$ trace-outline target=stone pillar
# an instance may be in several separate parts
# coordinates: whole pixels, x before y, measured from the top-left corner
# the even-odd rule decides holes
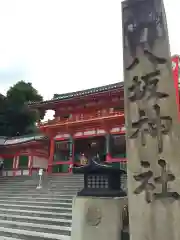
[[[121,236],[122,224],[122,214],[124,206],[128,203],[126,198],[108,198],[86,197],[75,197],[73,203],[72,231],[71,232],[71,240],[102,240],[100,239],[107,240],[122,240]]]
[[[126,131],[126,136],[128,167],[128,191],[130,231],[131,240],[180,240],[180,227],[179,229],[180,216],[180,132],[175,90],[172,75],[172,65],[170,56],[168,34],[165,13],[162,0],[128,0],[122,3],[123,14],[124,54],[124,71],[125,103]]]

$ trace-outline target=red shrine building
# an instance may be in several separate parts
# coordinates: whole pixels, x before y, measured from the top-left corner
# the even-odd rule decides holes
[[[16,137],[12,138],[0,137],[0,164],[3,160],[4,165],[2,175],[5,176],[11,176],[32,175],[34,171],[35,173],[39,168],[43,168],[46,169],[47,167],[47,163],[49,156],[49,140],[46,136],[42,135],[37,135],[35,136],[31,135],[27,135],[29,136],[24,136]]]
[[[30,175],[39,168],[44,168],[48,174],[71,174],[71,168],[73,164],[81,164],[89,158],[98,154],[102,162],[105,161],[122,168],[126,168],[125,130],[124,123],[124,118],[123,83],[119,83],[71,93],[58,95],[52,100],[29,104],[30,109],[45,110],[54,110],[54,119],[46,122],[38,123],[38,126],[42,134],[37,136],[23,136],[10,139],[4,138],[0,138],[0,155],[4,162],[4,170],[3,174],[9,176]]]
[[[36,103],[31,103],[28,107],[39,110],[43,109],[48,110],[50,109],[55,111],[54,119],[41,123],[38,125],[42,133],[50,139],[48,165],[47,170],[49,174],[66,173],[71,173],[71,166],[74,164],[78,165],[89,158],[98,154],[101,160],[125,168],[126,160],[125,138],[124,115],[123,86],[122,82],[101,87],[81,91],[58,95],[53,100]]]
[[[22,136],[9,139],[4,137],[0,137],[0,162],[4,159],[4,169],[2,174],[5,176],[31,175],[41,167],[49,174],[71,174],[71,169],[74,164],[78,165],[86,163],[88,158],[98,155],[102,162],[107,162],[122,169],[126,169],[126,156],[125,133],[124,102],[124,94],[123,83],[117,83],[104,86],[65,94],[55,95],[54,99],[48,101],[29,103],[29,108],[39,110],[54,110],[54,119],[46,122],[39,122],[38,126],[42,134],[34,136]],[[179,112],[179,56],[172,57],[172,65],[174,81],[174,85],[176,90],[177,100],[177,109]]]

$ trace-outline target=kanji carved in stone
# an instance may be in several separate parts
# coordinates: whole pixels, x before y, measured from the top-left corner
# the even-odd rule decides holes
[[[155,200],[156,199],[168,198],[179,199],[180,197],[180,195],[176,192],[169,192],[168,189],[168,183],[173,181],[175,180],[175,176],[171,173],[168,173],[167,169],[166,168],[166,164],[165,160],[161,159],[158,162],[158,163],[161,168],[161,175],[158,177],[154,178],[155,183],[157,184],[161,184],[162,188],[160,193],[154,193]]]
[[[147,171],[134,176],[134,179],[139,182],[141,182],[141,183],[134,191],[135,194],[139,194],[143,192],[145,192],[145,198],[148,203],[150,203],[152,200],[152,192],[155,188],[154,183],[153,185],[150,181],[149,183],[150,180],[153,176],[153,172],[150,170]],[[150,167],[150,163],[146,161],[141,161],[141,166],[145,168],[149,168]]]
[[[170,130],[172,125],[172,118],[168,116],[160,116],[160,107],[158,105],[152,106],[155,113],[154,115],[157,116],[150,119],[146,116],[146,115],[145,111],[141,110],[139,110],[139,120],[135,122],[132,123],[132,129],[136,129],[130,136],[131,139],[137,138],[140,134],[140,139],[142,146],[146,146],[146,134],[148,134],[154,138],[156,137],[157,139],[158,145],[158,149],[160,153],[162,152],[163,148],[163,141],[162,136],[169,133]]]

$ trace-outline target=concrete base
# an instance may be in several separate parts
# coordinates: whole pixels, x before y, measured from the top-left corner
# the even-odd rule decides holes
[[[122,216],[123,208],[127,203],[127,198],[107,198],[75,197],[73,203],[72,229],[71,234],[71,240],[102,240],[100,239],[107,240],[121,240],[122,220]]]

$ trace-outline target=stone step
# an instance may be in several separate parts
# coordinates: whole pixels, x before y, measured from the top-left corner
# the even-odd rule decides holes
[[[77,191],[82,189],[82,187],[71,188],[67,187],[68,188],[62,187],[58,187],[60,188],[55,187],[57,188],[47,188],[47,190],[49,190],[59,192],[60,190],[63,191],[77,192]]]
[[[17,180],[20,179],[30,179],[33,177],[28,175],[22,175],[24,176],[20,175],[18,176],[0,176],[0,181],[1,179],[4,180],[9,180],[13,178],[16,178]],[[10,170],[4,169],[4,171],[8,171]]]
[[[76,192],[66,192],[68,191],[64,192],[54,192],[50,191],[44,192],[28,192],[28,191],[24,193],[22,192],[10,192],[6,194],[0,192],[0,199],[2,195],[2,197],[8,196],[7,197],[15,196],[19,196],[19,197],[23,196],[29,198],[34,197],[34,198],[42,196],[40,197],[54,197],[61,198],[65,198],[65,196],[69,198],[72,198],[77,195],[78,191]],[[64,197],[63,196],[64,194]]]
[[[8,214],[24,216],[30,216],[41,217],[45,217],[56,218],[67,219],[71,220],[72,218],[72,212],[62,212],[64,213],[46,211],[46,212],[35,210],[28,210],[22,209],[24,210],[18,209],[11,209],[0,207],[0,213],[3,214]]]
[[[13,178],[12,181],[1,181],[0,179],[0,184],[19,184],[23,183],[22,184],[26,183],[28,184],[32,184],[38,181],[39,181],[39,176],[38,178],[30,180],[23,180],[15,181]],[[45,182],[54,183],[62,183],[69,182],[74,183],[72,182],[79,183],[80,183],[84,181],[84,179],[68,179],[70,180],[66,179],[52,180],[48,180],[44,178],[41,179]]]
[[[0,198],[5,196],[8,197],[14,196],[14,197],[18,196],[19,197],[23,196],[24,197],[30,198],[34,197],[34,198],[42,196],[40,197],[47,197],[54,198],[52,197],[56,198],[58,197],[62,199],[63,198],[72,198],[77,194],[69,194],[65,193],[67,194],[61,193],[62,194],[57,193],[53,192],[55,193],[48,192],[44,193],[34,192],[36,193],[19,193],[15,192],[17,193],[13,193],[3,194],[5,195],[0,194]]]
[[[27,185],[25,184],[30,185],[32,185],[39,181],[39,179],[37,179],[30,182],[28,181],[16,182],[17,181],[10,182],[6,181],[8,182],[0,182],[0,186],[7,185],[20,185],[18,186],[23,185]]]
[[[52,191],[56,191],[58,192],[63,190],[64,191],[78,191],[78,190],[83,188],[83,186],[75,186],[77,185],[73,186],[50,186],[40,185],[43,187],[39,190],[40,189],[37,189],[38,184],[32,187],[27,186],[25,187],[26,186],[19,187],[21,186],[17,187],[15,186],[14,188],[13,186],[7,187],[0,187],[0,192],[7,192],[7,193],[11,191],[15,192],[18,191],[46,191],[50,190]]]
[[[55,189],[62,188],[81,188],[85,185],[83,184],[72,184],[68,183],[52,185],[53,184],[46,184],[42,183],[41,185],[45,188],[57,188]],[[30,186],[28,185],[14,185],[0,186],[0,190],[9,189],[19,188],[22,189],[33,189],[35,188],[40,184],[38,183],[35,184]]]
[[[62,179],[49,179],[46,181],[51,182],[57,183],[60,182],[74,182],[72,181],[76,182],[80,182],[84,180],[84,178],[68,178],[70,179],[64,178],[60,178]]]
[[[65,236],[58,234],[53,234],[40,232],[32,231],[23,230],[6,228],[4,227],[0,227],[0,239],[2,239],[1,235],[2,236],[7,237],[14,237],[20,240],[70,240],[70,236]]]
[[[74,185],[83,184],[84,181],[64,181],[54,182],[44,181],[42,180],[43,183],[48,184],[61,185],[65,184],[72,185],[72,184]],[[21,182],[17,183],[18,182],[6,183],[0,183],[0,186],[15,186],[13,185],[18,186],[23,186],[27,185],[31,186],[37,184],[39,181],[39,179],[31,183],[22,182],[21,184]]]
[[[48,181],[49,180],[52,179],[52,180],[67,179],[81,179],[85,176],[83,174],[79,175],[81,174],[77,174],[73,175],[68,175],[64,176],[66,175],[61,176],[63,175],[59,176],[51,176],[53,177],[47,176]]]
[[[14,189],[10,190],[10,189],[7,191],[2,191],[1,189],[0,194],[0,196],[6,196],[14,194],[16,195],[20,194],[19,195],[25,194],[26,195],[42,195],[40,194],[44,195],[48,194],[48,195],[52,194],[50,195],[69,195],[73,196],[77,194],[81,189],[83,189],[84,188],[74,189],[76,190],[70,189],[57,189],[59,190],[55,189],[42,189],[44,188],[40,189],[36,189],[36,188],[34,189],[27,190],[20,189],[22,190],[16,189]]]
[[[54,185],[59,184],[68,184],[66,183],[73,184],[82,184],[84,181],[83,180],[79,181],[73,181],[75,180],[70,181],[66,181],[62,180],[64,181],[53,182],[55,181],[50,181],[47,183],[52,184],[56,184]]]
[[[55,176],[54,174],[50,175],[48,175],[45,171],[43,175],[47,177],[46,178],[50,179],[53,178],[53,179],[60,178],[66,178],[81,177],[84,175],[82,174],[76,174],[70,173],[72,174],[65,174],[67,175],[63,174],[63,176],[60,172],[57,176],[57,173]],[[23,179],[32,178],[34,176],[35,176],[36,171],[35,173],[34,171],[34,174],[31,176],[26,175],[20,176],[15,176],[14,178],[18,179],[19,178],[25,178]],[[5,179],[10,179],[14,176],[3,176],[3,177],[1,176],[0,178]],[[6,169],[5,169],[6,171],[8,170]],[[38,170],[37,172],[38,173]]]
[[[16,188],[16,186],[21,187],[22,186],[23,187],[27,186],[32,187],[37,185],[39,181],[35,181],[37,182],[34,181],[33,183],[29,184],[30,183],[2,183],[0,184],[0,188],[3,187],[9,187],[13,186],[11,187],[15,186]]]
[[[20,239],[9,237],[2,237],[1,235],[0,240],[18,240]]]
[[[41,185],[42,187],[41,189],[37,189],[37,187],[39,184],[36,185],[32,187],[28,187],[30,186],[22,187],[24,186],[20,187],[20,186],[18,187],[14,186],[16,187],[10,186],[12,187],[0,187],[0,192],[7,192],[7,193],[11,191],[15,191],[13,192],[20,191],[40,191],[38,192],[46,191],[50,190],[59,192],[63,190],[68,191],[68,190],[71,191],[76,191],[83,188],[83,186],[76,186],[78,185],[72,186],[51,186]]]
[[[38,176],[34,177],[13,177],[5,179],[0,177],[0,239],[15,240],[55,240],[70,240],[70,236],[72,220],[72,210],[73,198],[77,193],[77,192],[83,188],[83,176],[71,175],[73,176],[49,177],[44,176],[42,187],[42,189],[36,189],[38,182]]]
[[[71,199],[75,196],[77,195],[78,191],[76,192],[66,192],[68,191],[64,192],[54,192],[50,191],[38,193],[39,192],[30,192],[26,191],[28,192],[10,192],[6,194],[2,194],[0,191],[0,200],[2,196],[2,198],[8,197],[6,198],[11,197],[23,197],[27,199],[28,198],[36,198],[40,197],[45,198],[43,197],[48,198],[67,199]]]
[[[48,185],[46,186],[52,189],[58,189],[59,187],[65,189],[76,189],[83,188],[84,185],[83,184],[80,184],[76,185]]]
[[[55,187],[56,189],[61,188],[74,188],[76,189],[81,188],[85,185],[81,184],[77,184],[71,185],[70,183],[60,184],[55,185],[47,184],[42,183],[41,185],[45,188],[47,189],[48,188],[53,188]],[[5,191],[3,190],[9,189],[7,190],[11,189],[15,189],[13,188],[20,189],[34,189],[40,184],[38,183],[36,184],[32,185],[34,186],[24,185],[20,185],[18,186],[14,185],[0,186],[0,190]]]
[[[35,223],[37,224],[26,222],[10,221],[8,220],[0,220],[0,226],[5,228],[14,229],[21,229],[31,231],[41,232],[46,233],[58,234],[70,236],[71,232],[71,227],[62,226],[54,225],[47,225],[41,224]]]
[[[10,197],[15,196],[13,197],[19,196],[17,197],[33,198],[44,197],[51,198],[55,198],[62,199],[68,197],[70,199],[77,195],[77,191],[76,193],[63,192],[59,193],[48,192],[46,193],[27,193],[27,191],[24,195],[23,192],[17,193],[19,192],[17,192],[13,193],[3,194],[2,198],[3,197]],[[0,200],[1,198],[1,192],[0,194]]]
[[[34,179],[30,181],[24,180],[26,181],[21,180],[17,181],[11,180],[13,181],[1,181],[0,179],[0,185],[15,184],[25,184],[25,183],[29,184],[33,184],[39,181],[39,178],[35,178],[37,179]],[[83,179],[74,179],[64,180],[66,179],[59,180],[55,181],[57,180],[50,180],[42,179],[42,181],[52,183],[58,184],[59,183],[76,183],[76,184],[81,183],[85,180]]]
[[[28,201],[16,200],[17,201],[13,200],[8,200],[8,204],[15,204],[17,203],[23,205],[27,205],[25,206],[29,205],[37,207],[37,208],[43,206],[41,207],[46,206],[61,208],[68,208],[68,209],[72,207],[72,201],[71,203],[67,203],[51,202],[44,202],[30,201],[26,200]],[[4,207],[7,202],[7,200],[1,200],[0,198],[0,202],[1,206],[3,203]]]
[[[26,200],[30,201],[34,201],[39,202],[44,201],[52,203],[54,202],[55,203],[67,203],[72,204],[72,199],[73,201],[72,197],[70,197],[62,198],[57,196],[53,197],[54,196],[46,197],[37,197],[35,198],[32,196],[27,197],[29,198],[25,197],[24,196],[24,195],[21,196],[17,195],[19,196],[4,197],[0,197],[0,200],[6,201],[6,202],[10,200],[11,202],[11,200],[18,201],[26,201]]]
[[[0,186],[0,191],[6,191],[8,188],[8,190],[11,189],[15,189],[13,188],[21,190],[22,189],[35,189],[38,185],[39,183],[36,184],[32,185],[34,186],[29,186],[28,184],[24,185],[20,185],[18,186],[14,185]],[[47,185],[42,185],[45,186]]]
[[[53,187],[79,187],[83,186],[83,183],[73,183],[75,182],[71,183],[69,182],[59,183],[55,184],[57,183],[46,183],[42,182],[43,187],[44,186]],[[39,181],[36,182],[32,184],[14,184],[16,183],[12,184],[0,184],[0,190],[1,188],[5,188],[9,187],[7,188],[13,187],[11,188],[16,187],[16,188],[19,187],[23,187],[23,188],[27,187],[31,188],[36,187],[39,183]]]
[[[58,185],[59,184],[74,184],[79,185],[77,184],[82,184],[85,182],[81,180],[82,181],[64,181],[52,182],[48,182],[46,183]]]
[[[83,185],[77,185],[68,187],[70,186],[66,186],[66,187],[63,185],[51,186],[42,184],[42,186],[41,191],[51,189],[59,191],[59,189],[65,189],[69,190],[67,189],[71,190],[78,189],[83,187]],[[36,187],[40,184],[37,184],[33,186],[28,187],[30,186],[26,185],[28,186],[24,186],[20,187],[22,186],[17,187],[15,186],[16,187],[10,186],[4,187],[0,187],[0,191],[7,192],[14,189],[14,191],[21,190],[23,191],[28,190],[30,191],[35,190],[38,188]]]
[[[61,207],[45,206],[28,205],[17,204],[5,203],[0,203],[0,207],[6,207],[6,209],[9,209],[13,210],[11,209],[22,210],[28,210],[26,209],[30,210],[33,209],[31,210],[37,209],[45,212],[46,210],[46,212],[65,213],[72,213],[72,206],[68,208]]]
[[[42,224],[55,225],[62,226],[66,226],[71,227],[72,221],[71,219],[56,218],[44,217],[28,216],[15,215],[9,214],[1,214],[0,212],[0,219],[3,220],[17,221],[21,222],[25,222]]]
[[[20,184],[18,185],[22,184],[26,184],[24,183],[29,184],[33,184],[39,181],[39,178],[35,179],[34,179],[30,181],[25,180],[23,181],[24,180],[14,181],[15,180],[9,181],[1,181],[0,179],[0,185],[15,184]]]
[[[31,182],[39,178],[39,176],[33,177],[24,178],[21,176],[20,178],[16,177],[12,177],[8,179],[9,178],[3,177],[2,179],[0,176],[0,183],[13,182],[26,182],[24,181],[29,182]],[[42,178],[46,179],[48,178],[44,177]]]
[[[34,189],[36,190],[32,190],[22,191],[24,190],[20,191],[22,190],[16,191],[17,190],[13,191],[12,190],[6,191],[0,191],[0,195],[4,195],[5,197],[5,195],[20,194],[28,194],[30,195],[33,194],[31,195],[36,194],[34,195],[39,194],[47,194],[62,195],[72,195],[72,196],[76,194],[78,191],[79,190],[75,191],[62,191],[64,190],[58,191],[45,190],[41,189],[40,190],[38,189]]]
[[[40,177],[39,176],[37,173],[36,175],[30,176],[11,176],[7,177],[7,176],[0,177],[0,181],[2,182],[7,181],[21,181],[32,180]],[[63,180],[82,179],[85,177],[83,175],[65,176],[64,175],[62,176],[54,177],[56,176],[50,177],[45,174],[43,174],[43,178],[49,180],[51,180],[58,181],[62,179]]]

